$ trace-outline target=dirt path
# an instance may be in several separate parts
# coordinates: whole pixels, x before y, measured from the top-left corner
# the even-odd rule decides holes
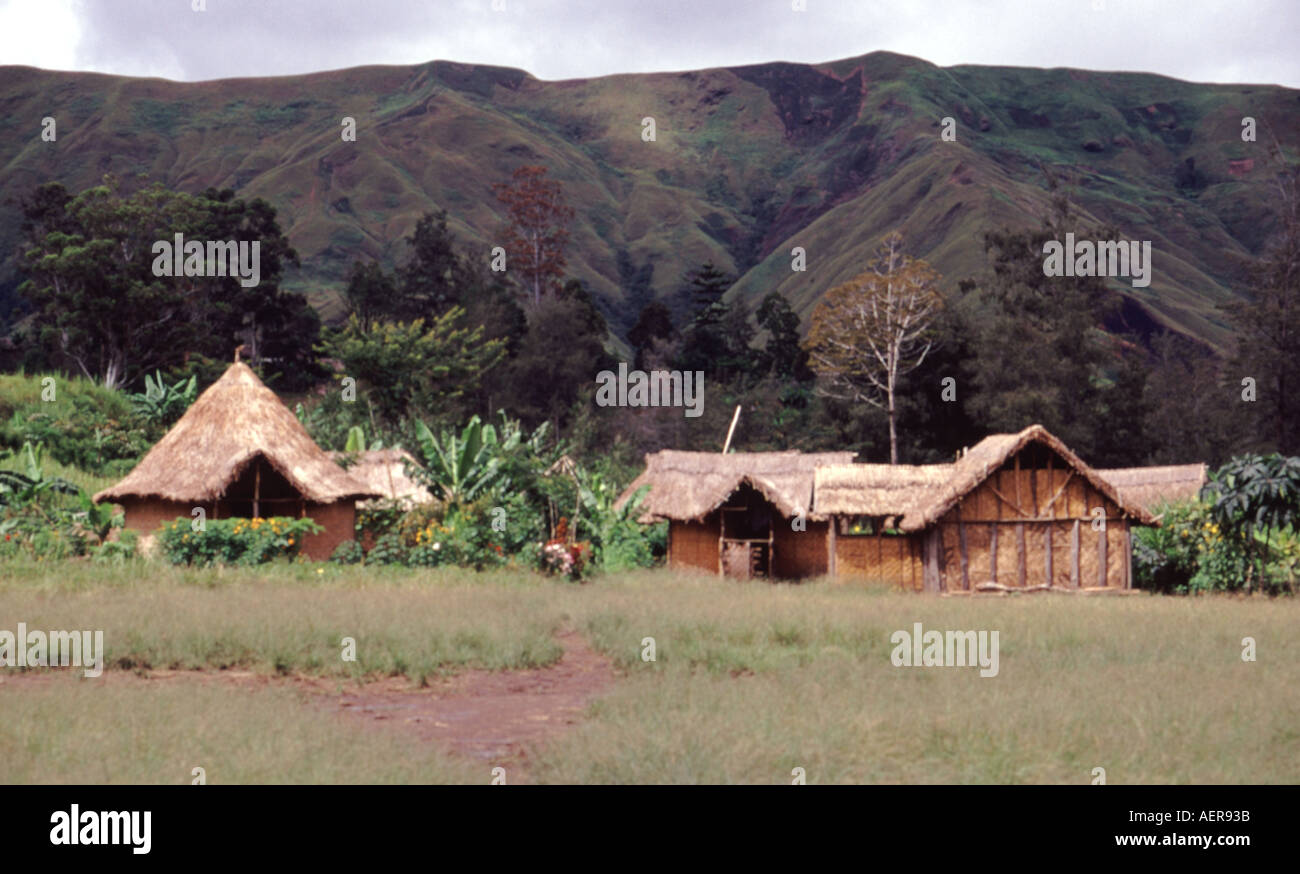
[[[557,734],[578,721],[589,702],[610,688],[616,677],[608,658],[592,649],[577,631],[567,631],[556,635],[564,650],[559,662],[543,668],[508,671],[465,670],[451,677],[431,680],[426,688],[414,688],[406,677],[390,677],[359,685],[334,678],[301,676],[275,677],[244,671],[197,671],[157,670],[143,676],[125,671],[106,671],[100,681],[111,683],[213,681],[255,686],[290,684],[309,693],[313,703],[345,718],[402,727],[422,740],[439,743],[455,753],[507,768],[507,778],[511,783],[526,782],[526,746]],[[0,690],[16,691],[26,685],[60,681],[53,671],[0,677]]]
[[[589,702],[612,686],[615,676],[610,660],[589,647],[580,634],[570,631],[556,636],[565,649],[558,663],[544,668],[510,671],[469,670],[441,680],[435,680],[425,689],[412,689],[406,678],[394,678],[328,693],[344,711],[361,718],[409,726],[420,738],[442,743],[456,753],[496,764],[524,764],[524,747],[559,732],[578,721]]]

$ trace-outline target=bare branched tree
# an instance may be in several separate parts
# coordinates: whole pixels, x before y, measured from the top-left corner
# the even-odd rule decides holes
[[[921,366],[935,341],[931,325],[943,301],[936,289],[940,276],[925,262],[902,254],[902,236],[897,230],[885,238],[870,269],[827,292],[814,311],[806,344],[813,369],[822,377],[821,391],[827,396],[870,404],[887,411],[890,431],[890,464],[897,464],[896,389],[898,378]]]

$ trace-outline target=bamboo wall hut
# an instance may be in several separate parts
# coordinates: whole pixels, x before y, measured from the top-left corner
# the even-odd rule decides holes
[[[920,591],[971,591],[1006,588],[1118,589],[1131,587],[1131,526],[1159,524],[1151,509],[1157,501],[1194,494],[1204,482],[1205,465],[1095,471],[1040,425],[1012,434],[991,435],[950,464],[918,465],[854,464],[851,453],[739,453],[731,455],[666,451],[647,456],[647,467],[621,499],[650,484],[641,521],[670,520],[669,566],[694,567],[744,577],[728,554],[755,532],[731,523],[752,517],[752,508],[765,502],[783,524],[773,524],[767,541],[774,556],[771,576],[788,578],[820,574],[873,579]],[[802,531],[787,524],[796,509],[809,520]]]
[[[669,521],[668,564],[674,568],[694,568],[738,578],[789,579],[823,574],[827,571],[826,519],[812,512],[813,474],[818,466],[851,462],[854,452],[810,453],[788,452],[723,454],[666,450],[646,456],[647,468],[619,498],[619,507],[643,486],[651,486],[640,508],[642,522]]]
[[[338,543],[354,537],[356,499],[378,498],[381,494],[348,473],[319,448],[296,418],[245,364],[236,361],[215,384],[204,391],[184,415],[121,482],[94,495],[95,502],[109,501],[124,506],[126,526],[147,535],[177,517],[191,518],[194,508],[202,508],[208,519],[280,516],[310,517],[326,530],[303,539],[302,553],[313,559],[327,559]]]

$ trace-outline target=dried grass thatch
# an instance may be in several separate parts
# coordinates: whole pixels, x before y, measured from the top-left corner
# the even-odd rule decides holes
[[[850,464],[817,468],[815,475],[814,507],[817,513],[824,515],[835,514],[882,516],[902,515],[948,481],[953,473],[954,464],[908,465],[868,464]]]
[[[815,521],[826,517],[812,513],[814,471],[821,466],[850,464],[855,454],[851,451],[806,454],[795,451],[728,454],[663,450],[646,455],[646,470],[631,483],[615,504],[620,507],[642,486],[649,485],[650,489],[641,507],[640,522],[700,520],[725,502],[736,489],[747,483],[757,490],[787,518],[802,513]]]
[[[1100,469],[1095,471],[1113,485],[1126,500],[1137,503],[1150,512],[1162,504],[1196,499],[1207,480],[1207,465],[1195,464],[1109,469]]]
[[[902,531],[918,531],[926,528],[950,510],[960,499],[973,490],[1005,462],[1031,442],[1039,442],[1060,456],[1095,488],[1141,524],[1152,525],[1157,521],[1139,502],[1122,497],[1115,486],[1086,464],[1058,439],[1040,425],[1033,425],[1015,434],[996,434],[985,438],[952,465],[952,473],[947,483],[932,490],[908,510],[900,526]]]
[[[184,415],[121,482],[94,495],[95,502],[128,498],[157,498],[171,501],[206,502],[219,498],[248,465],[260,455],[310,502],[327,503],[349,499],[379,497],[378,493],[347,473],[315,444],[298,420],[245,364],[236,362],[194,402]]]
[[[432,502],[434,497],[425,487],[410,477],[407,472],[407,462],[418,466],[418,462],[406,451],[397,448],[352,453],[331,451],[330,456],[338,462],[351,458],[352,462],[346,468],[347,472],[383,499],[393,500],[406,507]]]

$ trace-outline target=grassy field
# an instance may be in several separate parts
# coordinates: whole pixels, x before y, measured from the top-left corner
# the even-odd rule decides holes
[[[1300,601],[1289,599],[1033,596],[1006,598],[937,598],[824,582],[793,586],[747,585],[661,571],[605,577],[581,586],[526,575],[298,565],[259,570],[177,570],[144,563],[108,568],[66,563],[8,565],[0,573],[0,629],[103,629],[109,669],[99,681],[61,670],[47,681],[0,689],[0,782],[189,782],[190,767],[212,762],[224,782],[488,782],[485,769],[397,731],[364,731],[344,717],[330,718],[287,683],[241,687],[185,679],[147,684],[124,682],[123,672],[179,668],[238,668],[263,675],[308,674],[352,684],[365,676],[405,675],[413,685],[466,668],[506,669],[545,666],[562,656],[554,632],[573,627],[614,662],[619,678],[579,724],[529,752],[530,780],[545,783],[789,783],[793,768],[804,768],[809,783],[1089,783],[1100,766],[1111,783],[1300,783]],[[926,629],[999,631],[999,675],[982,679],[977,668],[900,668],[892,665],[890,635],[919,621]],[[357,639],[357,662],[339,658],[343,636]],[[1259,660],[1242,661],[1242,638],[1255,638]],[[645,637],[655,639],[656,661],[640,658]]]

